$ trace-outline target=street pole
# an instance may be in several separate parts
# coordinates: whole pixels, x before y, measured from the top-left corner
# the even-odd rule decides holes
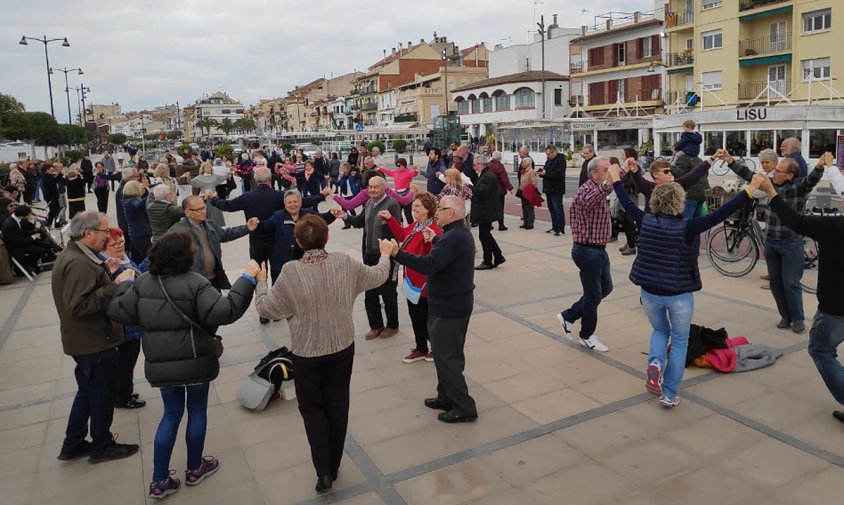
[[[50,74],[50,69],[48,49],[48,43],[56,41],[62,41],[62,47],[69,47],[70,45],[66,37],[62,38],[47,39],[46,34],[42,38],[38,38],[23,36],[19,42],[20,45],[28,45],[27,40],[31,40],[40,42],[44,44],[48,87],[51,111],[51,114],[55,120],[55,115],[52,90],[52,86]]]
[[[541,81],[542,103],[542,119],[546,119],[546,105],[547,99],[545,85],[546,87],[545,68],[545,32],[544,15],[541,15],[541,19],[539,23],[537,23],[539,33],[541,37],[541,66],[542,74]]]
[[[141,132],[142,152],[142,156],[146,157],[145,148],[146,139],[145,136],[146,131],[144,125],[144,121],[143,112],[141,112],[141,117],[140,115],[141,123]]]
[[[447,68],[448,58],[447,53],[445,47],[442,51],[442,57],[444,64],[444,99],[445,107],[443,115],[444,119],[448,114],[448,102],[449,104],[448,95],[448,79]],[[445,123],[442,124],[445,126]],[[445,119],[442,120],[445,121]]]
[[[66,84],[66,89],[65,89],[67,101],[68,119],[68,124],[72,124],[71,110],[70,103],[69,92],[70,90],[68,80],[68,73],[74,71],[78,71],[78,75],[83,75],[84,73],[81,68],[76,68],[70,69],[66,68],[50,68],[48,73],[52,74],[55,69],[64,73]]]

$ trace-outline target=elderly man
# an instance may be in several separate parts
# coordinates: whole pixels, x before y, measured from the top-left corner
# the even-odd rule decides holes
[[[152,188],[152,195],[148,198],[147,205],[147,212],[152,230],[151,243],[155,243],[162,236],[177,222],[185,217],[184,209],[174,203],[175,197],[171,187],[167,184],[158,184]]]
[[[473,156],[465,145],[460,145],[455,152],[455,156],[452,160],[452,163],[458,159],[463,163],[463,172],[471,181],[473,185],[477,182],[478,174],[474,169],[474,161]]]
[[[783,156],[795,160],[799,167],[798,179],[806,177],[809,174],[807,162],[801,153],[801,141],[797,138],[793,137],[789,137],[782,140],[780,149]]]
[[[102,162],[105,170],[108,175],[114,175],[117,169],[115,160],[109,151],[104,151],[103,154]],[[114,191],[114,181],[120,179],[110,179],[111,183],[110,184],[111,190]]]
[[[139,181],[139,175],[137,170],[133,168],[123,171],[121,180],[115,193],[115,210],[118,226],[124,234],[126,247],[127,252],[132,250],[131,241],[129,235],[128,222],[124,211],[123,200],[123,191],[126,184],[131,181]]]
[[[186,151],[183,162],[176,168],[176,178],[178,182],[179,194],[178,199],[181,204],[187,195],[194,194],[198,194],[198,188],[193,188],[190,183],[191,178],[196,177],[200,175],[199,168],[200,164],[191,151]]]
[[[784,225],[777,214],[768,212],[766,217],[765,244],[765,255],[771,291],[776,303],[781,320],[776,326],[781,329],[791,328],[794,333],[803,333],[805,329],[801,282],[804,268],[804,253],[803,236],[794,232]],[[777,193],[781,198],[781,202],[800,214],[804,211],[808,195],[824,175],[824,167],[833,163],[832,155],[827,153],[820,160],[815,169],[803,178],[799,177],[799,163],[791,158],[782,158],[773,170],[773,183]],[[725,150],[719,149],[710,159],[710,163],[718,158],[723,159],[736,174],[748,181],[752,180],[753,172],[745,166],[739,163]]]
[[[502,153],[499,151],[494,151],[489,162],[489,166],[499,181],[499,197],[501,201],[502,213],[500,218],[498,221],[499,231],[504,231],[508,230],[504,222],[504,215],[503,211],[507,192],[508,193],[515,194],[515,190],[509,179],[506,169],[501,161],[502,159]]]
[[[76,361],[75,375],[78,389],[71,408],[64,441],[58,459],[68,461],[90,453],[89,462],[93,464],[127,457],[138,451],[138,444],[117,444],[110,430],[112,424],[118,371],[118,345],[124,341],[122,326],[111,322],[106,315],[106,310],[119,284],[134,277],[134,270],[127,269],[113,281],[104,262],[97,254],[104,250],[110,224],[104,213],[80,212],[71,220],[69,233],[71,241],[58,257],[53,267],[52,284],[52,295],[61,322],[60,327],[63,350]],[[92,442],[87,442],[89,419]]]
[[[463,199],[450,194],[441,199],[437,212],[437,221],[444,234],[437,238],[428,256],[416,256],[403,251],[395,243],[392,253],[397,262],[427,276],[428,301],[429,305],[428,330],[432,346],[435,350],[434,359],[438,379],[437,396],[424,401],[425,406],[437,410],[445,410],[437,418],[446,423],[469,422],[477,420],[477,410],[474,400],[469,394],[464,375],[465,361],[464,348],[467,330],[473,307],[474,276],[472,267],[474,259],[474,240],[469,230],[464,224],[465,208]],[[423,232],[426,241],[432,241],[435,235],[432,230],[426,228]]]
[[[546,148],[546,161],[544,167],[541,167],[537,172],[543,179],[543,190],[547,197],[549,210],[551,215],[552,223],[552,228],[546,231],[546,233],[552,233],[556,236],[560,236],[565,234],[565,215],[563,203],[563,198],[565,193],[566,162],[565,157],[558,155],[556,146],[549,144]]]
[[[579,178],[578,187],[582,186],[590,177],[589,175],[588,166],[590,162],[597,155],[592,144],[584,144],[582,151],[583,161]]]
[[[514,171],[518,177],[520,175],[520,171],[521,165],[523,160],[530,157],[530,151],[527,145],[522,145],[518,150],[518,164],[514,167]],[[535,168],[534,164],[531,158],[531,168]]]
[[[479,236],[483,252],[483,261],[474,269],[479,270],[486,270],[495,268],[502,264],[506,261],[497,243],[491,233],[494,222],[501,218],[503,211],[502,201],[499,197],[500,185],[498,179],[489,166],[487,158],[481,154],[473,159],[476,179],[473,190],[471,213],[472,222],[478,224]]]
[[[201,197],[191,195],[184,200],[182,204],[186,217],[172,226],[169,231],[188,232],[192,235],[196,249],[194,263],[192,270],[207,278],[217,290],[230,289],[231,285],[224,270],[221,257],[222,253],[221,243],[231,241],[242,237],[255,230],[260,222],[258,218],[250,218],[245,225],[226,228],[221,228],[212,222],[206,219],[207,214],[206,203]]]
[[[573,239],[572,258],[579,270],[583,294],[571,307],[561,312],[557,316],[566,337],[573,341],[573,326],[578,319],[582,319],[579,341],[583,346],[593,350],[604,352],[608,351],[608,347],[602,343],[594,333],[597,325],[597,311],[601,300],[610,294],[613,288],[609,259],[605,248],[611,234],[611,219],[607,197],[612,190],[606,181],[610,163],[607,158],[593,157],[588,165],[588,179],[576,192],[571,209],[571,226]]]
[[[381,210],[387,210],[397,220],[401,220],[401,208],[397,201],[386,194],[386,180],[381,176],[373,176],[368,183],[368,193],[370,198],[363,207],[363,211],[355,216],[346,216],[344,222],[356,228],[363,228],[362,247],[363,263],[372,266],[377,264],[380,258],[379,239],[394,238],[386,224],[378,215]],[[378,338],[387,339],[397,334],[399,325],[397,295],[397,281],[391,264],[391,272],[386,282],[381,287],[365,291],[365,306],[370,330],[364,338],[369,341]],[[381,311],[381,302],[382,298],[386,317],[386,328]]]

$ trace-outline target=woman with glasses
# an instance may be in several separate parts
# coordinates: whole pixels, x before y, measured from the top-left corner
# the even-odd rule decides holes
[[[676,182],[685,190],[692,186],[701,178],[707,175],[711,166],[711,162],[708,158],[695,168],[683,176],[675,179],[671,169],[671,163],[667,160],[658,159],[651,163],[649,170],[653,182],[645,179],[640,170],[638,164],[632,164],[629,170],[632,174],[633,181],[636,188],[641,194],[645,195],[645,213],[650,211],[649,203],[651,194],[655,188],[659,185],[672,182]]]

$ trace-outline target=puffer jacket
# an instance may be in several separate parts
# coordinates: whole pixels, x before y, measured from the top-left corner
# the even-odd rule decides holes
[[[155,200],[148,197],[146,209],[152,232],[152,243],[154,243],[169,230],[171,226],[180,221],[184,216],[184,211],[181,206],[165,200]]]
[[[126,325],[139,325],[143,331],[142,343],[145,359],[145,375],[152,387],[166,387],[209,382],[218,376],[219,370],[219,361],[215,354],[212,338],[219,326],[233,323],[243,315],[250,305],[254,291],[254,285],[248,278],[240,277],[225,297],[206,279],[193,271],[180,275],[163,277],[163,283],[171,298],[183,313],[206,330],[191,329],[190,323],[184,320],[168,301],[160,286],[158,277],[146,272],[134,281],[122,282],[108,308],[108,315],[113,321]]]
[[[152,235],[152,231],[146,205],[147,199],[139,197],[123,198],[123,209],[125,216],[130,238],[138,238]]]

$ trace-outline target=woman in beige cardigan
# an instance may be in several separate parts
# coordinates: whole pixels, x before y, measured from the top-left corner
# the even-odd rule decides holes
[[[533,161],[530,157],[526,157],[521,160],[519,185],[521,205],[523,214],[523,223],[519,228],[528,229],[533,229],[534,225],[535,215],[534,207],[533,203],[524,197],[521,192],[530,184],[536,186],[537,178],[533,165]]]
[[[328,239],[328,224],[317,215],[305,215],[297,222],[294,229],[295,240],[305,253],[301,259],[286,263],[272,289],[268,289],[266,265],[257,277],[256,309],[260,317],[277,320],[287,319],[291,332],[295,386],[300,412],[303,418],[317,476],[316,491],[320,493],[327,491],[336,479],[342,456],[348,420],[349,390],[354,354],[354,328],[352,312],[355,299],[361,292],[381,286],[387,279],[390,267],[389,259],[392,245],[389,241],[380,241],[380,259],[377,265],[368,266],[343,253],[329,253],[324,249]]]

